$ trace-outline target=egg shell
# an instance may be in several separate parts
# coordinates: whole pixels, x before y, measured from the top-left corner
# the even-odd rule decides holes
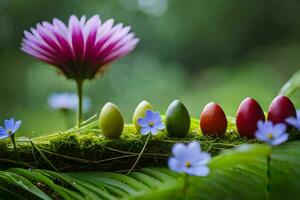
[[[115,104],[109,102],[104,105],[100,113],[99,118],[99,126],[103,135],[107,138],[112,139],[118,138],[121,136],[124,126],[124,120],[121,112]]]
[[[134,125],[138,133],[140,133],[141,128],[138,123],[138,119],[146,117],[145,116],[145,112],[148,110],[153,110],[153,107],[148,101],[144,100],[140,102],[136,108],[133,115],[132,122]]]
[[[182,103],[178,100],[174,100],[169,106],[166,113],[166,128],[167,132],[170,137],[181,138],[187,136],[190,126],[190,116],[188,111],[184,104]]]
[[[263,121],[265,120],[265,116],[263,111],[257,101],[252,98],[248,97],[243,100],[239,106],[236,117],[236,125],[240,136],[248,137],[249,138],[254,138],[255,136],[255,132],[257,129],[257,122],[261,120]]]
[[[227,127],[227,121],[226,116],[222,108],[217,104],[213,102],[211,102],[205,106],[201,114],[200,119],[200,126],[203,134],[206,135],[215,135],[219,136],[224,135],[225,132]]]
[[[268,112],[268,120],[273,122],[275,124],[279,123],[283,123],[288,124],[284,121],[289,117],[296,117],[296,111],[295,107],[293,103],[288,97],[282,95],[278,95],[280,96],[275,97],[271,103]]]

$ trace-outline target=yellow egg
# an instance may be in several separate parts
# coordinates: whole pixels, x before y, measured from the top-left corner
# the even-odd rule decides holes
[[[103,107],[100,113],[99,120],[99,127],[102,133],[105,137],[110,139],[119,138],[122,133],[124,126],[124,120],[121,112],[117,106],[115,104],[108,102]]]
[[[144,118],[145,116],[145,112],[148,110],[153,110],[153,107],[148,101],[144,100],[140,102],[136,108],[134,112],[132,122],[134,125],[138,133],[140,132],[141,128],[138,124],[138,119],[140,118]]]

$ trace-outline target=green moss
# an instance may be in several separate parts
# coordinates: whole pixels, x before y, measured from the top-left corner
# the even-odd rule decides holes
[[[0,151],[6,150],[8,147],[9,142],[6,140],[0,140]]]
[[[50,140],[50,144],[53,145],[53,149],[58,152],[70,152],[79,146],[78,135],[73,133],[71,134],[67,133],[69,134],[61,134],[59,135],[55,138]]]

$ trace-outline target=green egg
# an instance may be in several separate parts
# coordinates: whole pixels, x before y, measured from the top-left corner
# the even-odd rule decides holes
[[[140,102],[136,108],[134,112],[132,122],[136,129],[139,134],[141,128],[138,124],[138,119],[140,118],[144,118],[145,116],[145,112],[148,110],[153,110],[153,107],[148,101],[144,100]]]
[[[184,104],[182,103],[178,100],[174,100],[169,106],[166,113],[166,128],[167,132],[170,137],[181,138],[186,137],[189,131],[190,127],[190,116],[188,111]]]
[[[115,104],[109,102],[105,104],[100,113],[99,120],[99,126],[103,135],[107,138],[112,139],[119,138],[122,133],[124,126],[124,120],[121,112]]]

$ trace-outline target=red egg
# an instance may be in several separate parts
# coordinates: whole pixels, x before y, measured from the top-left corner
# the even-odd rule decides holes
[[[217,104],[213,102],[211,102],[205,106],[201,114],[200,119],[200,126],[203,134],[208,135],[216,135],[220,136],[224,134],[226,130],[227,126],[227,121],[226,116],[222,108]]]
[[[274,124],[281,123],[286,123],[285,120],[289,117],[294,116],[292,117],[296,117],[296,110],[294,105],[291,100],[287,97],[282,95],[280,95],[273,99],[273,100],[269,108],[268,115],[268,120],[273,122]]]
[[[253,98],[247,97],[241,103],[238,109],[236,119],[236,125],[240,136],[244,136],[250,138],[254,138],[254,135],[257,128],[257,122],[261,120],[265,120],[264,112],[260,106]]]

